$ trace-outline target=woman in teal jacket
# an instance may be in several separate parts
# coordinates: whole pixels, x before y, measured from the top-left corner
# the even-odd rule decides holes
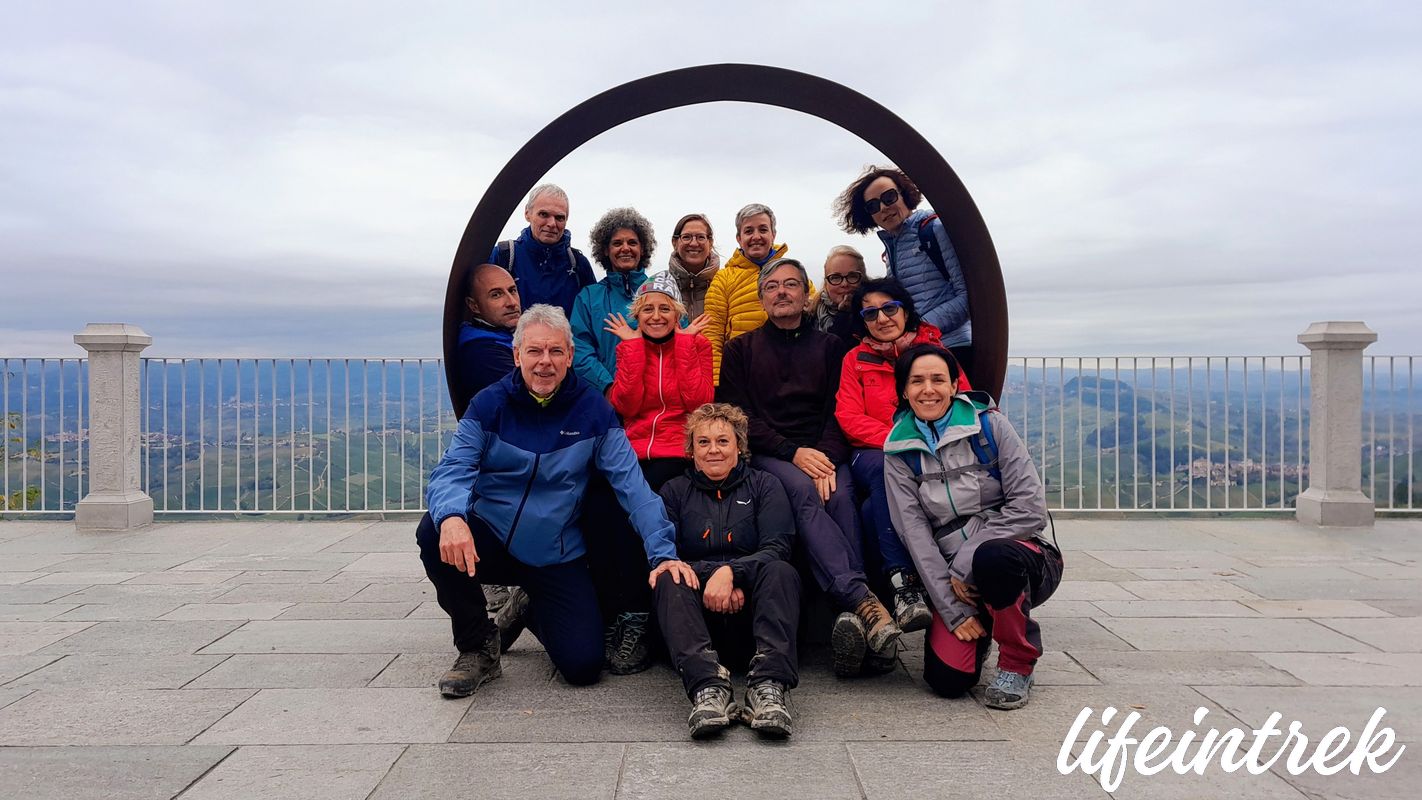
[[[583,288],[576,297],[570,321],[575,339],[574,370],[580,378],[605,396],[613,382],[616,371],[616,350],[621,338],[608,327],[608,316],[614,314],[626,316],[638,288],[647,278],[646,270],[655,248],[654,232],[651,223],[633,208],[614,208],[603,215],[590,232],[593,255],[607,275],[599,282]]]

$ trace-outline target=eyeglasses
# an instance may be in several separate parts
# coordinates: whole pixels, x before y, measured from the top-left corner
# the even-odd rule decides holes
[[[803,283],[798,279],[793,278],[782,281],[769,281],[761,285],[761,292],[764,294],[769,294],[774,292],[781,288],[791,291],[796,291],[803,287]]]
[[[887,317],[891,318],[897,316],[901,310],[903,305],[901,301],[889,301],[878,307],[868,307],[861,309],[859,313],[862,319],[867,322],[872,322],[876,320],[881,312]]]
[[[709,237],[705,234],[699,233],[684,233],[678,237],[681,242],[703,242],[708,241]]]
[[[878,213],[885,206],[890,206],[898,202],[900,195],[899,191],[895,188],[891,188],[876,198],[865,201],[865,210],[871,216]]]
[[[825,275],[825,282],[830,285],[838,285],[845,283],[852,286],[857,285],[861,282],[863,275],[857,272]]]

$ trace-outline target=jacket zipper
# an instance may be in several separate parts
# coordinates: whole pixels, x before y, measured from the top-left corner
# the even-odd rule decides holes
[[[666,411],[666,405],[663,388],[663,377],[664,355],[662,348],[658,348],[658,369],[657,378],[659,398],[661,405],[661,410],[653,417],[651,428],[651,433],[648,444],[646,458],[651,459],[651,451],[655,441],[657,424],[660,418]]]
[[[538,468],[541,457],[541,454],[535,454],[532,470],[509,530],[509,534],[505,544],[506,549],[512,552],[512,546],[513,538],[533,484],[536,478]]]

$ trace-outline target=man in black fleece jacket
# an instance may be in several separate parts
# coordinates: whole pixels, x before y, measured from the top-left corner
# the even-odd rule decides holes
[[[846,344],[816,329],[805,313],[809,280],[803,266],[793,259],[778,259],[763,266],[759,278],[759,296],[768,318],[763,326],[726,343],[716,399],[739,406],[748,414],[752,465],[777,477],[786,488],[816,580],[843,612],[831,636],[837,674],[858,674],[867,648],[879,653],[890,651],[900,632],[889,613],[869,589],[862,564],[859,523],[848,462],[850,448],[834,416],[835,401]]]

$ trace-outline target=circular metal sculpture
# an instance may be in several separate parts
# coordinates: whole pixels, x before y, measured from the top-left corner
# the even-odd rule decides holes
[[[592,97],[553,120],[520,149],[493,180],[472,215],[456,252],[446,293],[443,330],[446,377],[452,369],[460,324],[464,318],[467,272],[487,259],[504,225],[526,195],[561,159],[589,140],[627,121],[674,108],[724,100],[776,106],[816,116],[862,138],[914,179],[948,230],[961,262],[970,302],[975,365],[970,375],[973,385],[999,397],[1005,375],[1008,334],[1007,308],[999,261],[983,218],[960,179],[926,139],[893,112],[865,96],[832,81],[787,69],[745,64],[719,64],[675,70],[631,81]],[[453,407],[461,417],[471,397],[454,395],[459,381],[448,379]]]

